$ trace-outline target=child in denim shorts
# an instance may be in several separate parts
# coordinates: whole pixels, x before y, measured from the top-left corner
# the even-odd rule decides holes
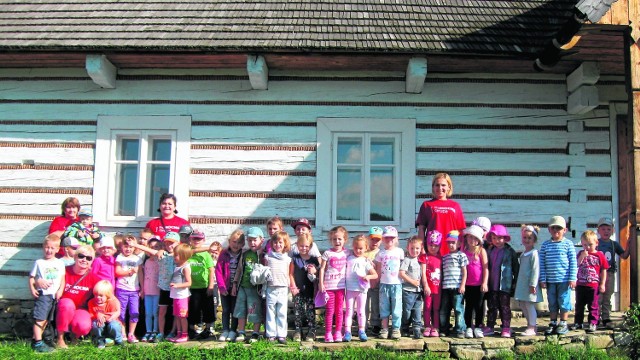
[[[560,216],[553,216],[550,221],[549,226],[549,231],[551,235],[551,239],[544,242],[539,252],[540,264],[540,286],[547,289],[547,295],[551,321],[549,327],[544,333],[548,335],[555,334],[564,334],[568,332],[568,328],[567,321],[569,313],[572,310],[570,290],[575,289],[577,277],[577,261],[576,254],[573,242],[565,238],[566,228],[566,222],[564,218]],[[560,312],[560,323],[556,321]]]

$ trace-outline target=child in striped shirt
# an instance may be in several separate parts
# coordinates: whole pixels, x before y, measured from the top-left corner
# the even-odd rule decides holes
[[[549,231],[551,235],[551,239],[544,242],[539,252],[540,264],[540,286],[547,289],[547,296],[551,321],[549,327],[545,332],[546,335],[557,334],[564,334],[568,332],[568,328],[567,321],[569,312],[572,308],[571,303],[571,295],[570,290],[575,289],[577,277],[577,261],[576,254],[573,242],[565,238],[566,228],[566,222],[564,218],[560,216],[553,216],[550,221],[549,226]],[[560,313],[560,323],[557,323],[558,313]]]
[[[442,258],[442,271],[443,277],[441,295],[440,320],[440,334],[449,334],[449,316],[453,307],[455,317],[455,326],[454,330],[457,337],[464,338],[466,327],[463,315],[464,310],[463,301],[466,286],[468,258],[463,252],[459,251],[459,232],[454,230],[447,234],[446,241],[449,252]]]

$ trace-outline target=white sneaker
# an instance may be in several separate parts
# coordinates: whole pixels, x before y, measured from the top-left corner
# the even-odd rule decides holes
[[[465,336],[467,338],[471,338],[475,337],[473,335],[473,329],[470,327],[466,329]]]
[[[230,331],[226,341],[231,342],[235,342],[237,336],[236,332],[232,331]]]
[[[225,332],[224,330],[220,336],[219,336],[218,340],[222,342],[228,341],[227,340],[229,336],[229,332],[225,330]]]
[[[481,328],[475,328],[473,331],[475,337],[478,338],[484,338],[484,334]]]
[[[236,337],[234,341],[237,342],[244,342],[245,340],[245,333],[243,332],[239,332]]]

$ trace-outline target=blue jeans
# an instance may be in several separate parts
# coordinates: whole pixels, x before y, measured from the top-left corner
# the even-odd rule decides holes
[[[402,328],[407,331],[411,325],[415,329],[420,329],[422,325],[422,318],[423,298],[421,292],[415,292],[403,290],[402,295],[403,310],[402,317]]]
[[[459,293],[458,289],[442,289],[440,313],[440,331],[445,334],[448,330],[450,313],[453,307],[455,318],[455,324],[454,331],[457,333],[464,332],[466,328],[464,317],[463,295]]]
[[[391,326],[395,329],[399,329],[401,324],[402,310],[402,284],[379,284],[379,292],[380,314],[381,319],[388,319],[389,316],[392,316],[392,321]]]
[[[552,283],[547,282],[547,296],[549,311],[556,314],[558,310],[562,313],[566,313],[572,310],[571,299],[571,293],[568,282]]]
[[[104,338],[112,338],[116,344],[122,343],[122,326],[119,321],[115,321],[105,322],[102,327],[98,327],[96,320],[92,322],[92,328],[91,333],[95,340],[104,340]]]
[[[158,333],[158,322],[159,300],[160,295],[146,295],[145,293],[144,300],[145,316],[146,332],[151,333],[149,332]]]

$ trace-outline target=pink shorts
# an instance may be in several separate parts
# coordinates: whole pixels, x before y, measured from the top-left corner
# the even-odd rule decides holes
[[[189,298],[185,298],[181,299],[173,299],[173,315],[180,318],[187,318],[188,316],[188,308]]]

